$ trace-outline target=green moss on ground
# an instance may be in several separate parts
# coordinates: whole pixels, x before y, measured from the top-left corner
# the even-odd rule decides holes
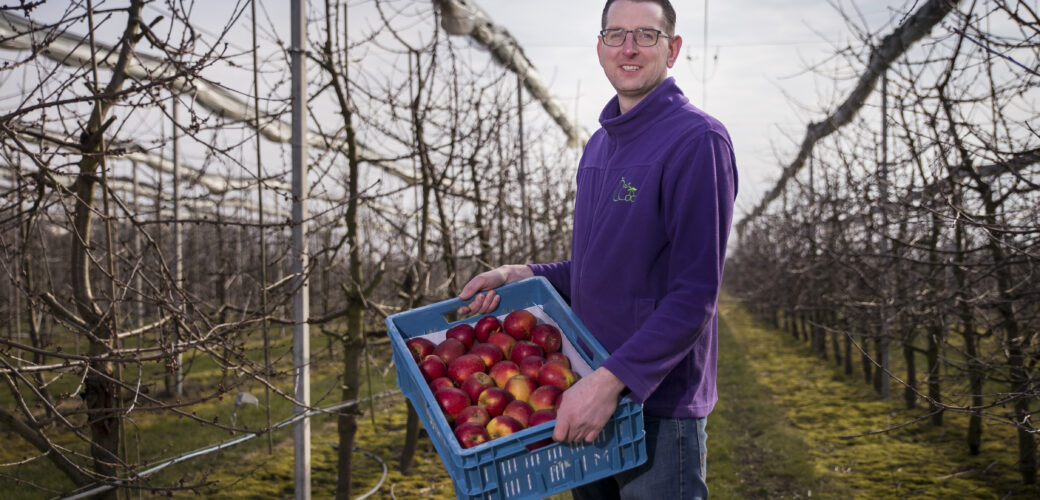
[[[776,419],[783,433],[789,429],[801,440],[777,440],[788,447],[777,455],[786,459],[801,457],[812,464],[813,474],[803,478],[816,484],[811,496],[819,498],[979,498],[1038,498],[1040,490],[1022,485],[1017,472],[1017,444],[1014,429],[1008,425],[986,424],[983,451],[978,457],[969,455],[965,442],[967,415],[947,412],[943,427],[933,427],[925,420],[905,426],[928,411],[922,408],[907,410],[901,398],[880,400],[860,376],[847,377],[838,366],[812,355],[808,346],[786,334],[753,321],[745,308],[734,301],[725,301],[720,308],[722,316],[754,374],[754,378],[778,411],[766,418]],[[747,471],[747,483],[767,480],[752,470]],[[720,406],[725,408],[727,395],[720,387]],[[806,496],[808,491],[790,491],[787,497]]]
[[[369,413],[359,416],[358,445],[362,450],[375,455],[387,465],[387,477],[378,493],[370,498],[390,498],[391,487],[397,498],[421,498],[444,499],[455,498],[448,475],[428,438],[420,440],[410,475],[404,475],[398,470],[406,417],[406,409],[402,398],[384,399],[377,407],[375,428]],[[265,446],[251,451],[232,461],[226,461],[205,478],[214,485],[199,491],[206,498],[284,498],[292,496],[293,480],[293,446],[288,432],[277,443],[272,454],[268,454]],[[336,479],[336,449],[337,439],[335,418],[320,417],[312,421],[312,491],[314,498],[330,498],[334,495]],[[382,464],[357,450],[354,455],[353,494],[358,497],[378,485],[383,472]]]
[[[1038,491],[1021,486],[1015,463],[1017,445],[1012,427],[987,421],[982,455],[970,457],[964,444],[967,416],[947,413],[944,427],[931,427],[926,420],[885,433],[871,433],[914,421],[927,410],[905,410],[900,397],[881,402],[859,374],[846,377],[837,366],[813,356],[806,345],[781,332],[754,322],[741,304],[724,300],[720,312],[719,404],[709,419],[708,477],[713,499],[823,498],[827,499],[868,498],[1038,498]],[[266,436],[260,436],[242,445],[168,468],[146,481],[147,486],[191,488],[171,491],[176,498],[292,498],[293,481],[292,429],[288,427],[273,432],[273,451],[268,453]],[[396,395],[360,409],[358,447],[383,459],[389,469],[385,484],[372,498],[397,498],[454,499],[451,480],[428,438],[420,439],[411,475],[397,471],[407,412],[403,396]],[[233,437],[228,432],[167,413],[139,413],[127,426],[129,456],[143,456],[151,463]],[[51,498],[72,486],[43,458],[25,464],[0,468],[0,497],[16,499]],[[312,486],[314,498],[331,498],[336,483],[336,417],[329,415],[312,418]],[[315,404],[322,406],[337,402],[339,363],[316,351],[312,381]],[[397,387],[387,344],[373,349],[373,393],[380,393]],[[355,453],[354,495],[364,494],[378,483],[383,467],[362,453]],[[37,454],[20,439],[0,431],[0,463],[9,464]],[[187,409],[202,417],[228,423],[233,393]],[[217,384],[222,372],[203,355],[193,361],[188,390],[199,390],[191,384]],[[264,427],[265,411],[248,405],[239,409],[238,421],[252,428]],[[290,402],[272,397],[272,418],[276,422],[291,414]],[[282,369],[289,362],[287,338],[281,338],[274,349]],[[82,453],[87,453],[73,436],[56,432],[52,438]],[[263,399],[263,387],[249,384],[235,390],[246,390]],[[282,390],[292,390],[288,370],[277,381]],[[0,394],[0,404],[10,404],[9,394]],[[571,498],[565,492],[552,498],[562,500]],[[317,336],[311,345],[325,345]]]
[[[749,354],[732,330],[728,321],[720,321],[719,336],[718,385],[719,401],[708,420],[708,485],[713,498],[728,499],[808,498],[822,489],[834,492],[842,492],[842,486],[816,473],[812,460],[805,452],[807,446],[800,433],[784,417],[784,410],[774,402],[771,388],[758,381],[760,374],[748,358]]]

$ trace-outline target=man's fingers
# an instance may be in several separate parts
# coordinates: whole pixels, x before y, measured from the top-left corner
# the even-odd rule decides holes
[[[589,428],[573,415],[565,402],[561,402],[560,408],[558,410],[558,415],[556,427],[554,428],[553,439],[562,442],[575,443],[581,441],[587,432]],[[593,438],[597,434],[594,431]]]
[[[458,309],[458,312],[460,316],[466,317],[477,314],[481,306],[483,299],[483,295],[479,294],[474,297],[472,302],[467,305],[463,306]]]
[[[474,302],[475,307],[470,308],[473,314],[485,314],[494,310],[498,306],[499,296],[492,290],[486,291],[486,293],[478,295]]]
[[[485,296],[484,309],[480,312],[483,314],[489,313],[493,311],[498,307],[500,300],[500,296],[492,290]]]
[[[562,442],[567,442],[568,423],[564,420],[558,418],[552,437],[555,441]]]
[[[469,281],[464,287],[460,293],[459,298],[463,300],[467,300],[478,292],[484,288],[484,280],[481,276],[477,276]]]
[[[457,311],[460,316],[472,316],[482,314],[486,314],[496,309],[500,301],[500,296],[492,290],[485,293],[479,293],[474,296],[472,301],[467,305],[460,307]]]
[[[476,311],[479,306],[479,303],[482,297],[479,295],[473,298],[473,301],[457,309],[458,314],[464,317],[472,315]]]

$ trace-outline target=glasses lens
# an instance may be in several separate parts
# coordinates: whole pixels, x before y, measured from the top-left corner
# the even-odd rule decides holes
[[[601,32],[601,34],[604,44],[610,46],[618,46],[623,44],[626,33],[623,29],[606,29]]]
[[[638,45],[647,47],[655,45],[658,39],[658,32],[655,30],[646,30],[640,29],[634,31],[633,34]]]
[[[627,34],[632,33],[634,42],[639,46],[648,47],[656,45],[660,34],[659,30],[647,29],[626,30],[619,28],[603,29],[600,34],[604,44],[608,46],[620,46],[624,44]]]

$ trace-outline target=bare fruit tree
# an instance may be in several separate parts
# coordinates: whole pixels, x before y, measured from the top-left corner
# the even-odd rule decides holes
[[[122,490],[208,492],[214,468],[186,465],[165,477],[158,472],[200,449],[221,450],[243,438],[265,436],[269,453],[290,439],[278,432],[293,406],[292,353],[286,334],[296,279],[290,268],[290,63],[283,2],[240,1],[215,4],[98,0],[65,5],[26,3],[0,9],[0,88],[4,89],[0,131],[0,374],[1,488],[10,484],[52,494],[77,493],[113,498]],[[518,87],[515,75],[481,44],[442,31],[437,4],[382,0],[377,2],[312,2],[308,5],[309,201],[310,323],[330,344],[310,359],[326,385],[308,408],[316,415],[334,414],[338,430],[335,495],[350,498],[358,416],[374,410],[373,373],[390,370],[391,359],[378,345],[385,315],[454,296],[470,274],[507,262],[566,258],[574,170],[571,131]],[[528,164],[525,189],[518,166]],[[411,425],[412,450],[419,434]]]
[[[1039,313],[1035,300],[1038,257],[1037,167],[1040,162],[1040,134],[1033,123],[1040,75],[1021,61],[1034,61],[1040,51],[1036,12],[1023,2],[985,1],[963,5],[959,2],[928,2],[894,21],[892,34],[911,28],[917,14],[936,3],[951,9],[922,41],[892,58],[883,71],[873,67],[891,35],[857,25],[852,29],[863,34],[861,55],[847,59],[842,67],[877,77],[879,84],[855,115],[825,136],[802,144],[809,169],[786,168],[772,194],[744,220],[731,274],[733,289],[752,304],[761,318],[796,334],[803,328],[831,338],[833,358],[852,375],[854,358],[860,361],[865,378],[885,397],[888,381],[900,384],[907,408],[922,408],[922,421],[944,426],[943,414],[967,414],[966,452],[977,455],[985,442],[983,429],[988,425],[1013,425],[1018,438],[1017,461],[1024,485],[1037,483],[1037,429],[1032,420],[1040,394],[1036,392]]]

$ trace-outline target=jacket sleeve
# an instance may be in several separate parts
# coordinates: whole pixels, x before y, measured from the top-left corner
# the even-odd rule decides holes
[[[710,327],[716,311],[737,184],[734,155],[731,144],[723,132],[709,132],[693,140],[664,173],[661,204],[665,225],[671,248],[668,258],[669,278],[664,296],[658,301],[655,309],[636,332],[610,355],[603,365],[626,384],[635,400],[642,403],[651,395],[673,368],[689,354],[700,337],[717,333]],[[715,371],[714,363],[702,369]]]
[[[561,296],[569,303],[570,301],[570,268],[571,260],[547,264],[529,264],[528,266],[536,276],[545,276]]]

